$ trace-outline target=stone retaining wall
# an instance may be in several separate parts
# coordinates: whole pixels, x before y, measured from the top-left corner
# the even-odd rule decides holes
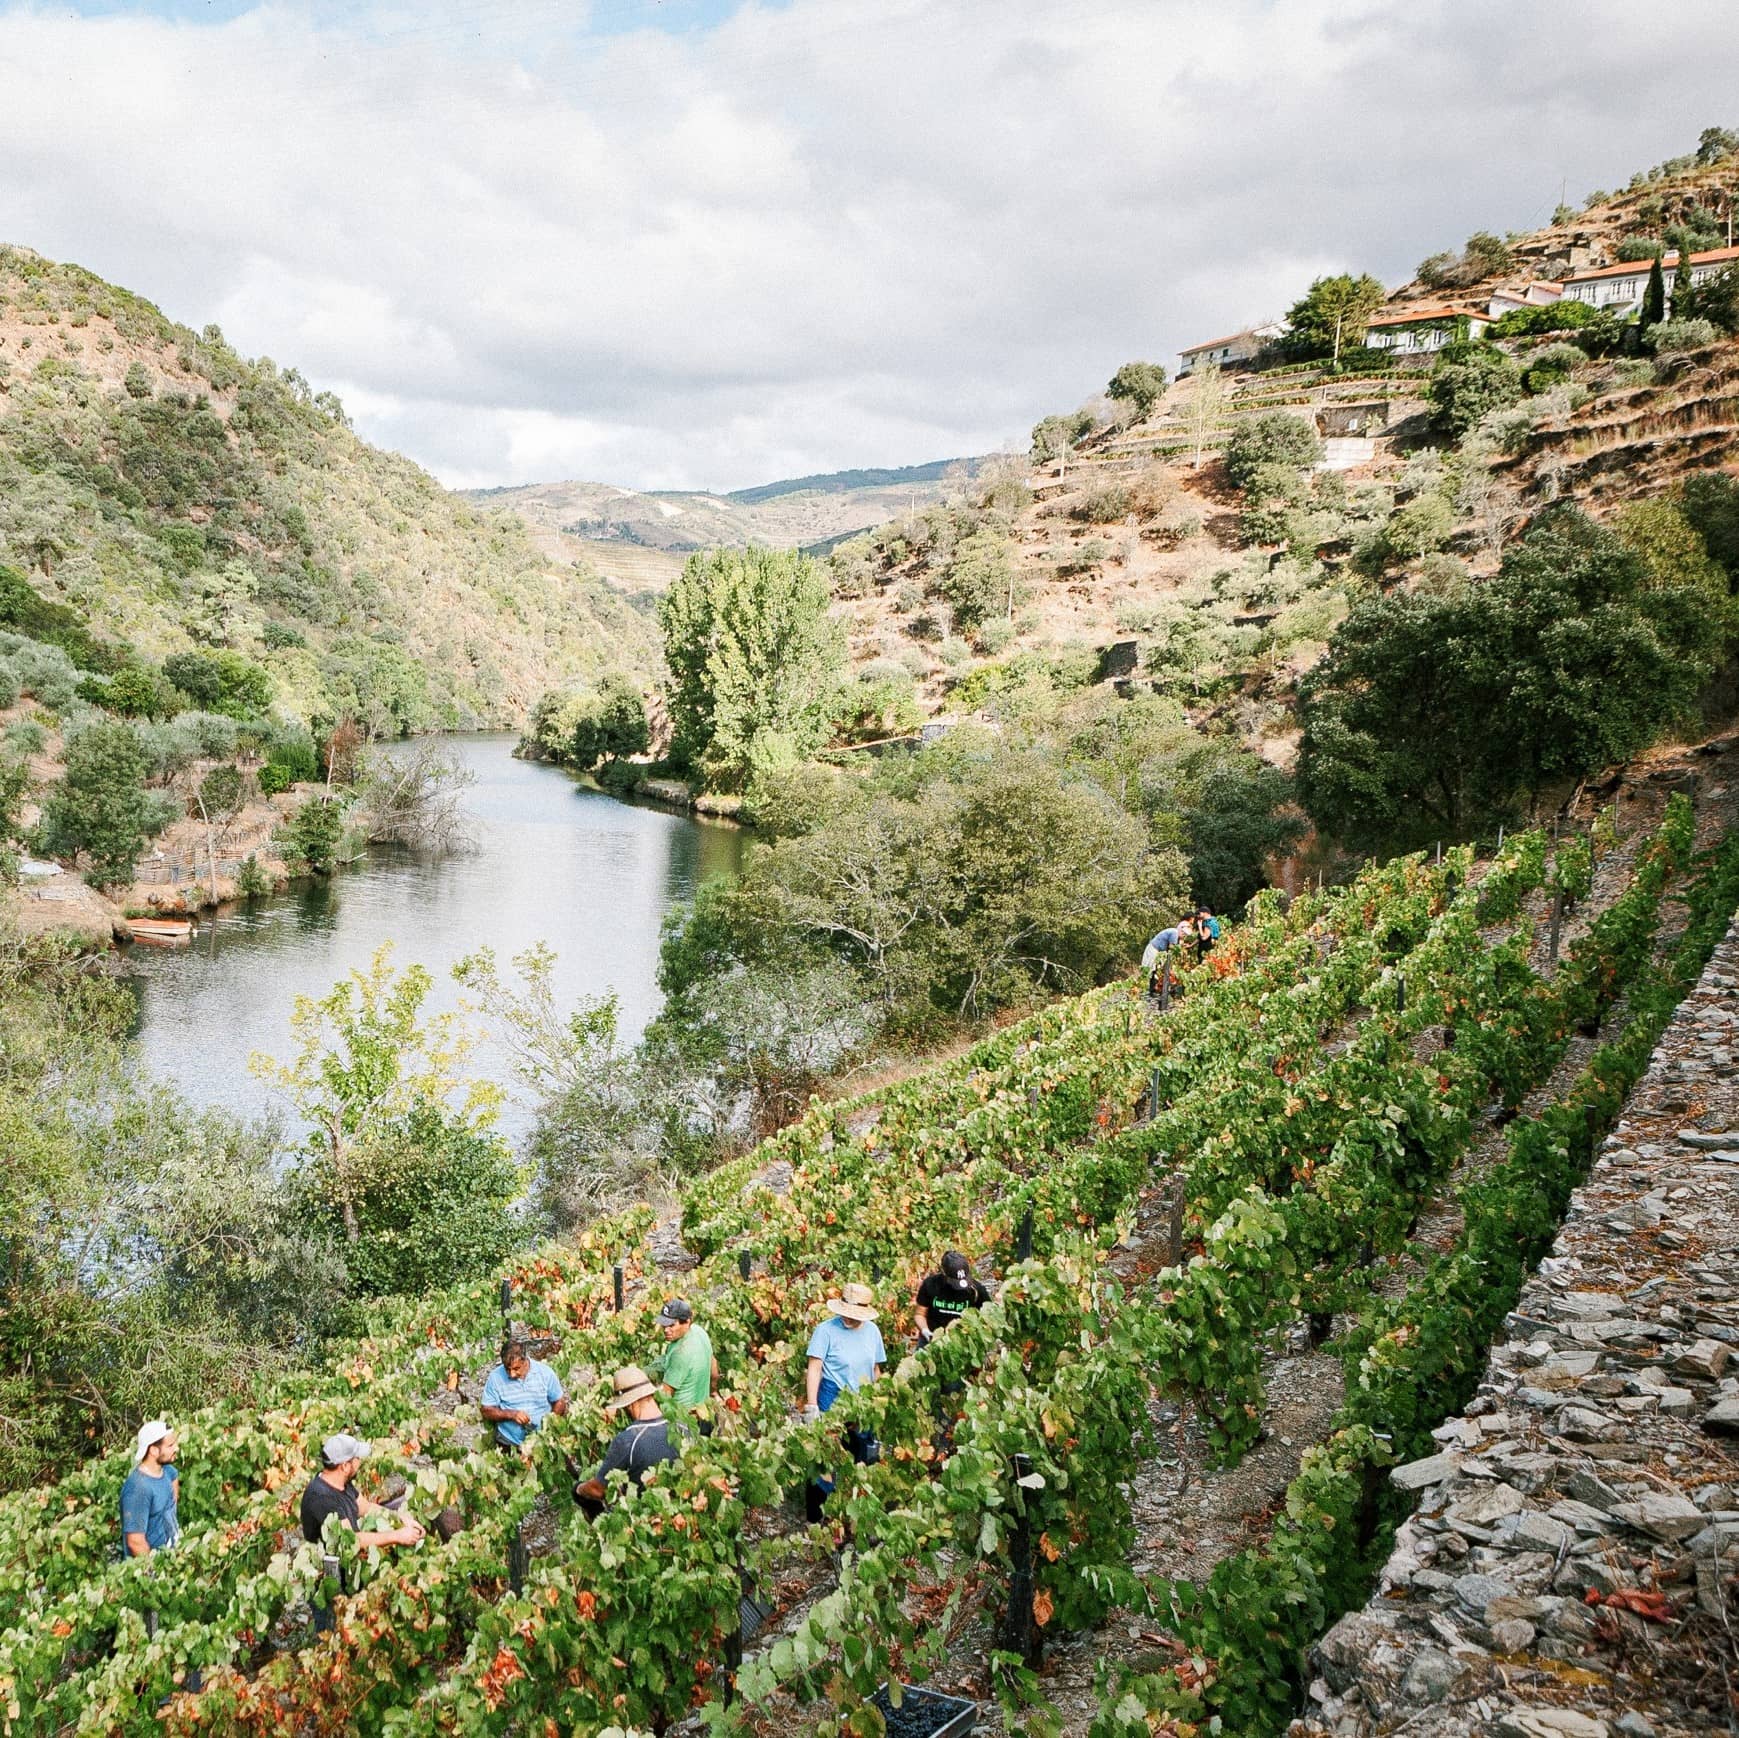
[[[1739,1698],[1739,1040],[1739,925],[1734,926],[1677,1014],[1539,1271],[1524,1289],[1475,1399],[1435,1433],[1441,1452],[1392,1471],[1396,1485],[1420,1494],[1367,1607],[1343,1617],[1315,1649],[1307,1715],[1293,1725],[1298,1738],[1474,1738],[1676,1738],[1727,1730]]]

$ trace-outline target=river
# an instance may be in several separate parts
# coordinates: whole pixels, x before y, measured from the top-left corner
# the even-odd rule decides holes
[[[560,1006],[612,989],[620,996],[622,1032],[633,1039],[657,1011],[656,967],[661,919],[704,879],[739,868],[743,836],[737,828],[618,801],[579,787],[559,768],[513,759],[511,735],[469,735],[446,739],[471,768],[475,781],[464,796],[473,848],[439,857],[382,847],[329,880],[245,904],[203,921],[192,945],[173,950],[134,944],[125,965],[139,1004],[137,1032],[143,1064],[196,1102],[253,1116],[272,1109],[278,1096],[249,1072],[249,1055],[261,1050],[285,1059],[291,1054],[289,1019],[297,995],[320,996],[390,940],[396,964],[422,963],[437,979],[428,1009],[454,1007],[459,993],[447,974],[461,956],[489,945],[501,961],[541,940],[558,953],[555,987]],[[473,1056],[472,1071],[512,1086],[503,1056],[487,1043]],[[526,1105],[510,1100],[501,1119],[508,1134],[522,1133],[529,1119]]]

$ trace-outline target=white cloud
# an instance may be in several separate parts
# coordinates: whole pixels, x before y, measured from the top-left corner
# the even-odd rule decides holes
[[[1131,355],[1156,357],[1283,307],[1315,272],[1347,264],[1399,280],[1419,258],[1479,227],[1522,228],[1545,219],[1565,177],[1574,196],[1692,144],[1701,125],[1739,120],[1730,94],[1739,16],[1724,0],[1587,0],[1573,9],[1466,0],[797,0],[745,9],[710,31],[576,34],[572,6],[450,6],[395,12],[269,5],[217,26],[15,9],[0,28],[0,235],[85,264],[344,393],[361,427],[459,483],[584,474],[640,484],[732,487],[795,470],[913,461],[1002,444],[1046,411],[1079,401]]]

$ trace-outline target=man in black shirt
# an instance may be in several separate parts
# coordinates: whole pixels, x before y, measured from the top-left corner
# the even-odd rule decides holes
[[[414,1518],[406,1516],[399,1528],[379,1531],[359,1529],[362,1516],[388,1512],[385,1506],[359,1493],[353,1484],[361,1464],[370,1452],[369,1444],[346,1433],[328,1438],[322,1448],[322,1470],[311,1479],[300,1502],[300,1522],[305,1539],[312,1543],[322,1543],[322,1527],[329,1516],[338,1515],[341,1524],[356,1532],[360,1549],[376,1549],[415,1544],[423,1537],[423,1529]]]
[[[630,1421],[612,1440],[596,1473],[575,1487],[575,1497],[588,1514],[600,1513],[606,1496],[606,1480],[613,1471],[624,1471],[638,1487],[657,1464],[677,1459],[680,1447],[658,1405],[656,1384],[636,1365],[619,1368],[613,1376],[614,1396],[604,1409],[609,1413],[627,1411]]]
[[[968,1311],[982,1307],[989,1299],[988,1289],[973,1278],[969,1261],[961,1252],[950,1250],[943,1256],[939,1272],[925,1277],[916,1296],[916,1312],[920,1327],[919,1345],[927,1344],[937,1333],[952,1325]]]

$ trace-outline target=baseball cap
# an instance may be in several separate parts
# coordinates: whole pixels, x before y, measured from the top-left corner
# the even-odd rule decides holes
[[[941,1264],[941,1272],[950,1282],[957,1286],[964,1286],[970,1274],[970,1265],[964,1253],[951,1250],[944,1254]]]
[[[136,1437],[135,1464],[140,1464],[150,1448],[171,1434],[171,1428],[164,1420],[148,1421],[140,1427]]]
[[[345,1433],[340,1433],[327,1438],[322,1445],[322,1457],[326,1465],[330,1467],[351,1459],[367,1459],[371,1452],[370,1445],[365,1441]]]
[[[693,1309],[686,1300],[679,1298],[671,1298],[665,1302],[658,1317],[659,1326],[691,1322],[693,1315]]]

